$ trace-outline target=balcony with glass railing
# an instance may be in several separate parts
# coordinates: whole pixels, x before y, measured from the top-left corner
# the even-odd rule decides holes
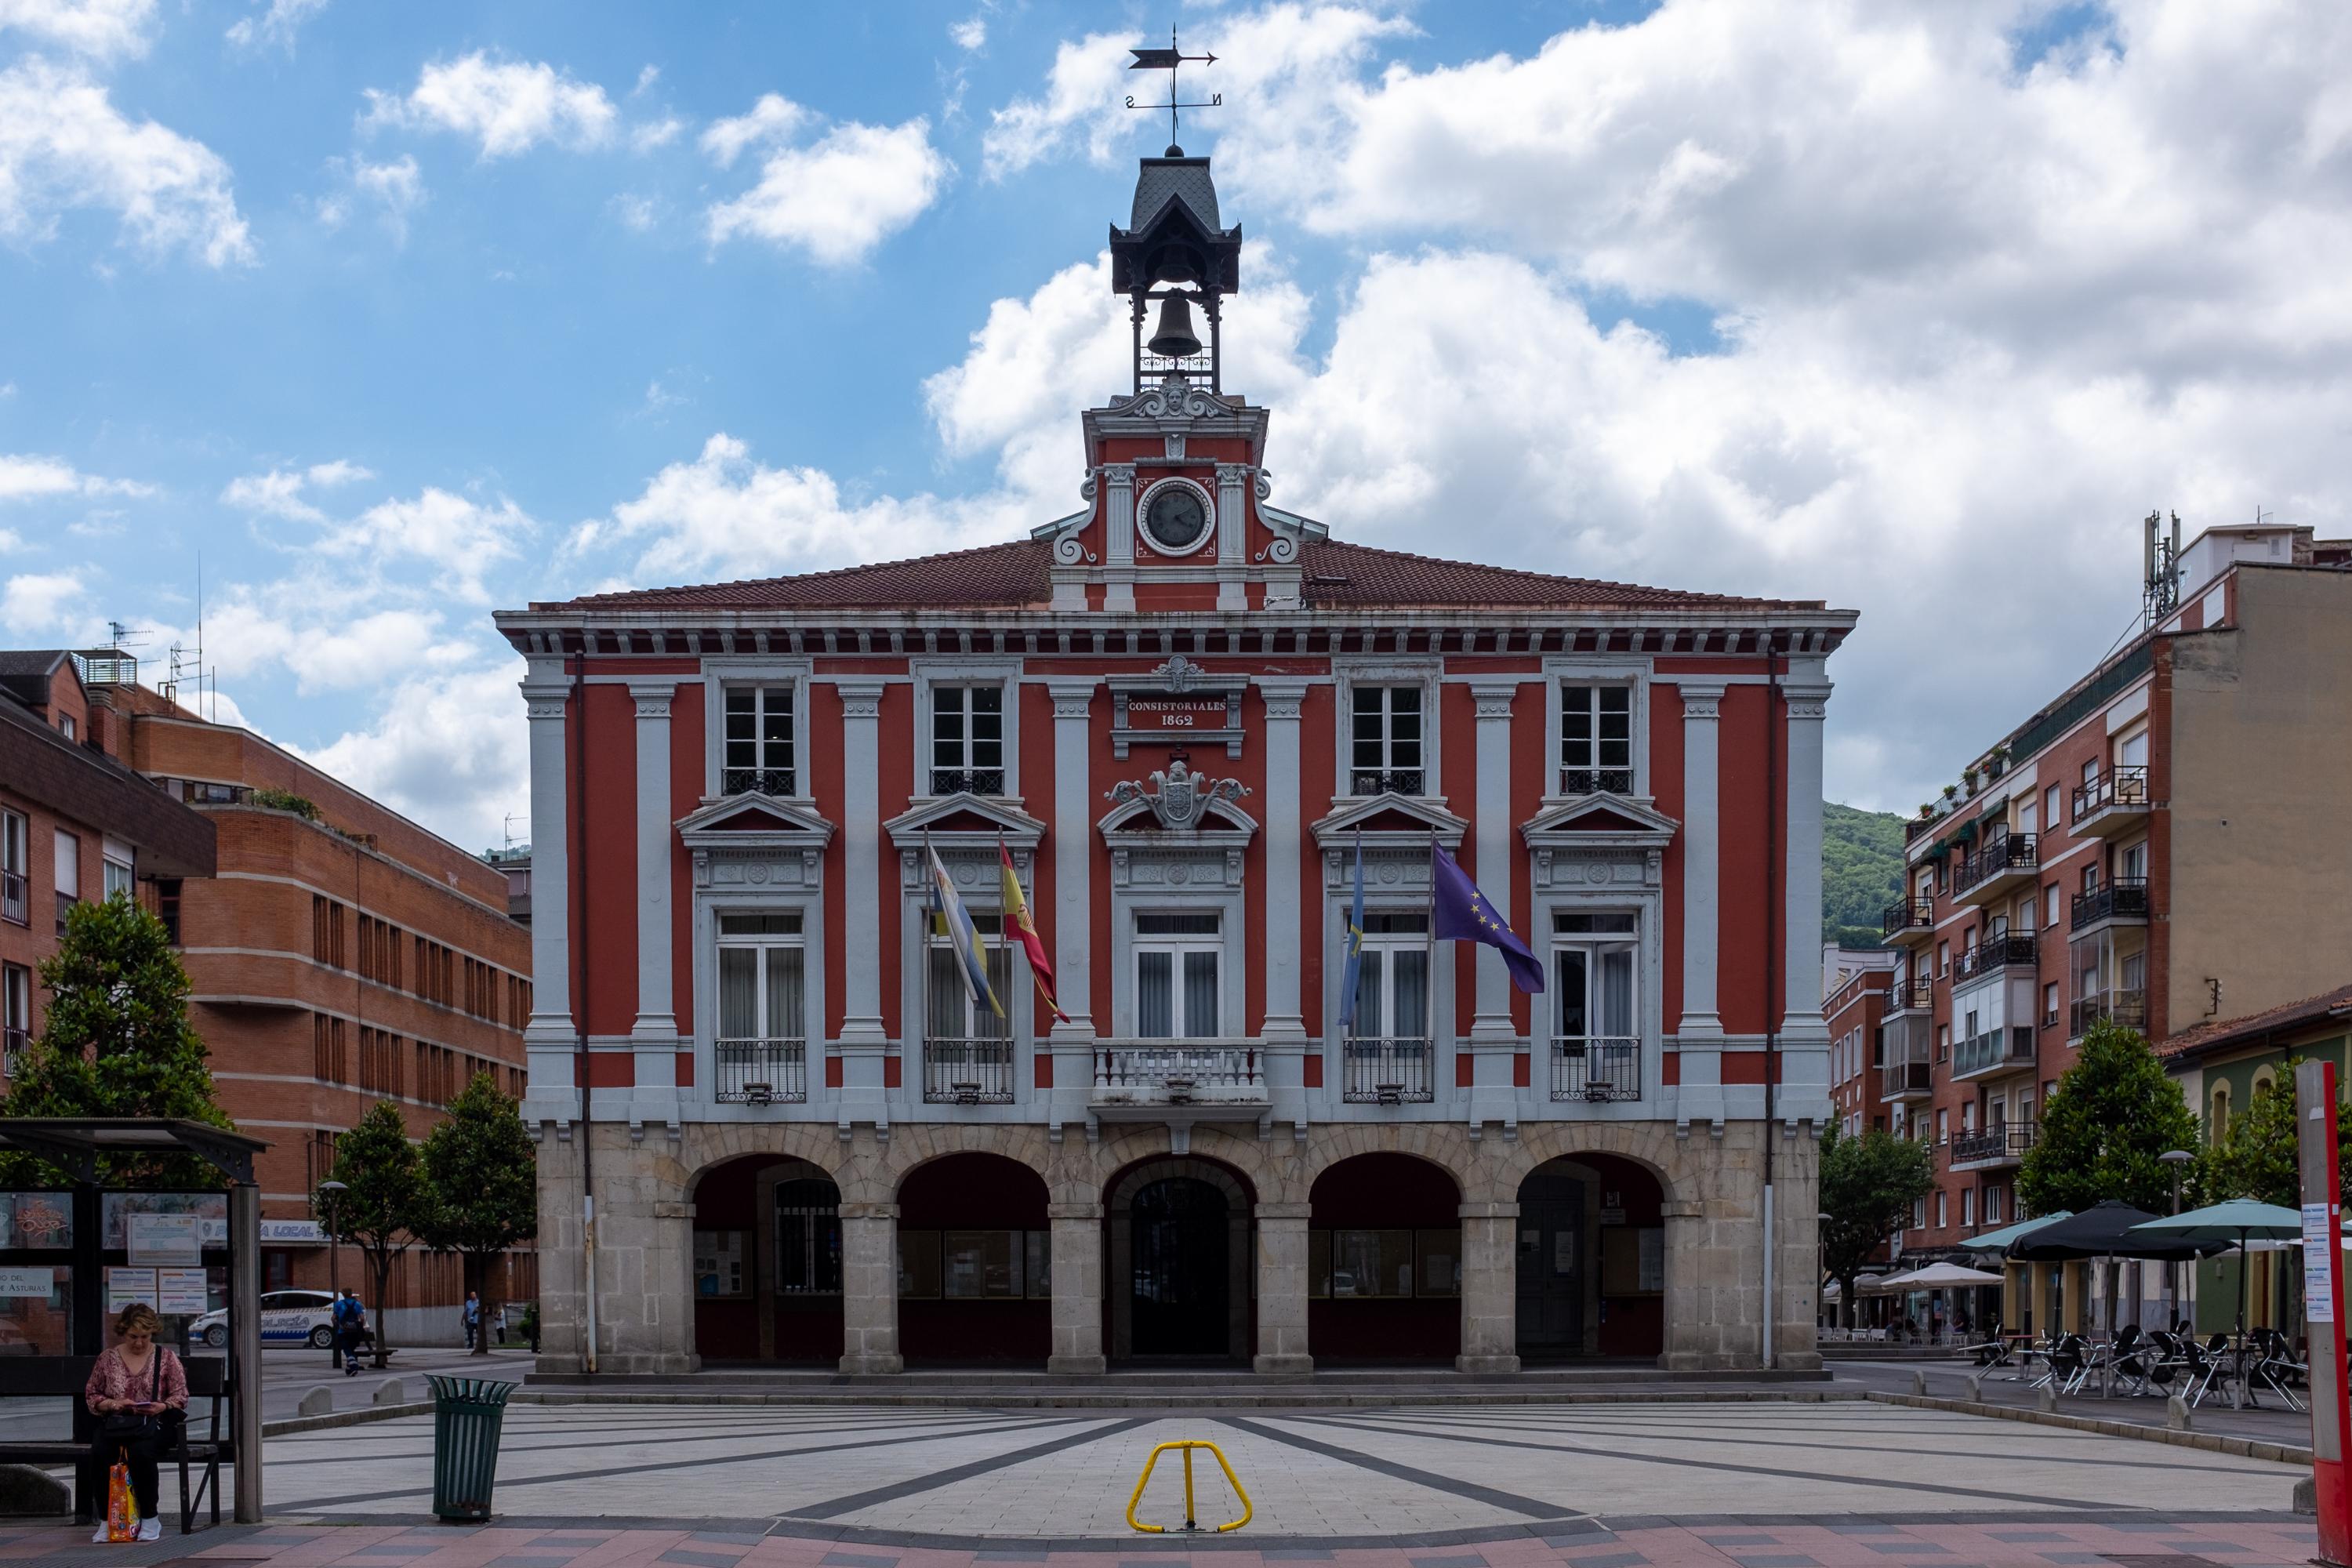
[[[1954,876],[1954,897],[1960,901],[1975,904],[1990,903],[2003,898],[2039,877],[2038,835],[2003,830],[1988,835],[1974,854],[1959,863]]]
[[[2146,823],[2151,807],[2147,772],[2146,765],[2117,765],[2073,790],[2070,827],[2076,836],[2111,837],[2134,830]]]
[[[1996,1125],[1981,1131],[1964,1132],[1953,1138],[1948,1146],[1948,1168],[1955,1172],[1990,1170],[2018,1165],[2034,1144],[2038,1131],[2037,1122],[2027,1121]]]
[[[807,1100],[806,1043],[800,1038],[723,1038],[714,1042],[715,1099],[720,1103],[759,1106]]]
[[[2069,1038],[2079,1038],[2099,1022],[2110,1022],[2126,1027],[2144,1030],[2148,1021],[2146,991],[2117,989],[2094,993],[2077,998],[2069,1005]]]
[[[922,1048],[923,1098],[926,1103],[968,1105],[1013,1103],[1015,1099],[1015,1053],[1013,1040],[1001,1037],[925,1039]]]
[[[1990,1028],[1953,1044],[1952,1076],[1956,1081],[2035,1067],[2037,1059],[2036,1030],[2030,1026],[2008,1026]]]
[[[2104,925],[2145,925],[2149,918],[2148,885],[2145,878],[2117,878],[2089,890],[2074,895],[2071,900],[2071,931],[2080,934]]]
[[[1639,1037],[1556,1037],[1552,1042],[1552,1072],[1550,1097],[1553,1101],[1599,1103],[1639,1101],[1643,1097],[1643,1054]]]
[[[1350,1038],[1342,1043],[1341,1082],[1343,1102],[1356,1104],[1395,1105],[1433,1101],[1435,1079],[1433,1042],[1425,1037]]]

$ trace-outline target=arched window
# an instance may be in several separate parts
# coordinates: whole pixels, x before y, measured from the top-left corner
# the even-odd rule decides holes
[[[2225,1139],[2230,1114],[2230,1093],[2228,1084],[2217,1084],[2212,1090],[2208,1129],[2210,1142],[2218,1148]]]

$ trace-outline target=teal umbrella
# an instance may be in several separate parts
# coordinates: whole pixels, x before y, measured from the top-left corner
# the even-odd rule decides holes
[[[2038,1228],[2072,1216],[2072,1211],[2062,1211],[2017,1223],[1958,1243],[1958,1247],[1974,1251],[2000,1252],[2020,1237]]]
[[[2241,1337],[2244,1334],[2247,1284],[2244,1248],[2249,1239],[2301,1240],[2302,1218],[2296,1210],[2242,1197],[2133,1226],[2130,1232],[2154,1241],[2168,1240],[2221,1247],[2233,1246],[2241,1251],[2237,1331]]]

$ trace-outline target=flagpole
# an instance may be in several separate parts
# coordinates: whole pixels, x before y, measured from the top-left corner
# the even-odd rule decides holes
[[[1438,844],[1436,830],[1432,828],[1428,868],[1429,896],[1427,905],[1424,938],[1424,1025],[1428,1040],[1427,1053],[1428,1069],[1434,1080],[1439,1075],[1436,1047],[1439,1035],[1435,997],[1436,979],[1434,954],[1435,858]],[[1434,1104],[1438,1084],[1433,1081],[1431,1087]],[[1454,987],[1449,984],[1447,990],[1450,999]]]

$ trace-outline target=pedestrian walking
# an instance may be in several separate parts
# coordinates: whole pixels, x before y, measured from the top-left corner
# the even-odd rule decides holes
[[[505,1303],[501,1302],[494,1310],[493,1322],[499,1344],[502,1349],[506,1346],[508,1327]]]
[[[361,1354],[365,1344],[372,1336],[367,1321],[364,1306],[356,1290],[345,1291],[333,1309],[333,1327],[346,1377],[356,1376],[361,1369]]]
[[[469,1353],[479,1347],[480,1323],[480,1304],[478,1292],[469,1289],[467,1293],[462,1310],[465,1345]]]
[[[188,1395],[184,1368],[175,1352],[154,1342],[161,1324],[152,1306],[135,1302],[120,1312],[113,1328],[121,1342],[97,1358],[85,1389],[85,1405],[100,1421],[91,1454],[102,1475],[118,1462],[126,1464],[139,1521],[138,1540],[153,1542],[161,1537],[157,1509],[159,1456],[176,1446],[176,1426],[184,1420]],[[109,1524],[101,1520],[92,1542],[104,1542],[109,1539]]]

